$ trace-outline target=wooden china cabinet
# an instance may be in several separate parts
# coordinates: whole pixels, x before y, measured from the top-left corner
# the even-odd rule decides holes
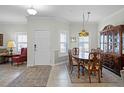
[[[103,30],[100,33],[100,47],[102,51],[103,49],[103,66],[113,72],[117,74],[118,75],[120,75],[120,71],[122,68],[123,66],[124,68],[124,25],[112,26],[114,25],[108,25],[106,26],[105,26]]]
[[[3,46],[3,34],[0,34],[0,46]]]

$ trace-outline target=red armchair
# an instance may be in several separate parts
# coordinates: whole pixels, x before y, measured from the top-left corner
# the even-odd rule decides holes
[[[25,61],[27,61],[27,48],[22,48],[21,50],[21,54],[20,55],[16,55],[12,57],[12,62],[18,64],[20,64],[24,62]]]

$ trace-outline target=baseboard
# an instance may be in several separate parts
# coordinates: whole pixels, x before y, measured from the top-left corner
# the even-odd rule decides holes
[[[67,63],[68,62],[62,62],[54,64],[55,65],[59,65]]]

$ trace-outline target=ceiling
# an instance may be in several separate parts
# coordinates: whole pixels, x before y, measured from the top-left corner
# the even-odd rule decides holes
[[[41,16],[46,17],[44,16],[51,17],[55,17],[67,20],[71,22],[82,22],[83,18],[82,16],[83,12],[86,13],[89,11],[91,12],[89,21],[92,22],[97,22],[101,21],[101,20],[115,12],[116,12],[122,9],[123,7],[124,9],[124,5],[45,5],[47,6],[39,5],[33,5],[33,6],[38,12],[36,16]],[[28,5],[27,6],[25,5],[0,5],[0,22],[27,22],[26,17],[26,16],[30,16],[27,13],[26,9],[30,8],[32,6]]]

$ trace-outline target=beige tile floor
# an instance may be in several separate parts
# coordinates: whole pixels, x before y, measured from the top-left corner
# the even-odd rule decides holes
[[[11,66],[11,64],[0,64],[0,87],[5,87],[6,86],[17,77],[26,69],[26,64],[25,64],[18,66]]]
[[[65,64],[60,64],[62,65],[57,65],[53,66],[51,71],[50,76],[48,80],[47,87],[117,87],[122,86],[120,77],[119,77],[116,75],[108,71],[106,71],[106,73],[113,74],[113,75],[116,79],[117,77],[118,83],[71,83],[71,81],[68,74],[67,69]],[[17,77],[26,69],[26,65],[20,65],[19,67],[15,66],[11,66],[10,64],[0,64],[0,87],[4,87],[6,86],[13,80]]]
[[[111,74],[113,74],[113,77],[117,79],[118,81],[118,83],[71,83],[71,81],[69,77],[67,69],[65,64],[63,64],[59,65],[53,66],[49,79],[47,85],[49,87],[121,87],[122,85],[122,83],[120,82],[122,82],[120,77],[105,69],[106,73]]]

